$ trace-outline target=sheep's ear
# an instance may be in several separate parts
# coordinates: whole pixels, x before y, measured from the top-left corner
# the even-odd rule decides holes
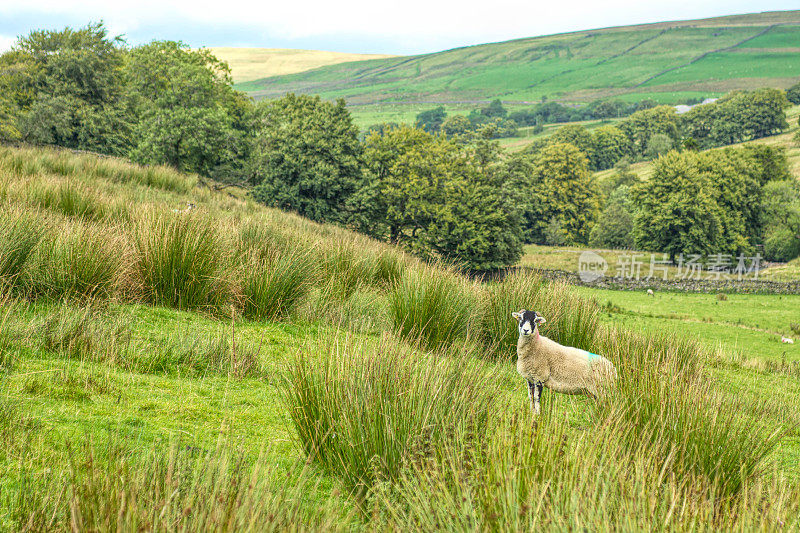
[[[516,319],[517,321],[521,320],[522,316],[522,313],[520,312],[512,312],[512,317]]]
[[[546,323],[546,319],[542,316],[537,316],[534,321],[537,325],[540,325]]]

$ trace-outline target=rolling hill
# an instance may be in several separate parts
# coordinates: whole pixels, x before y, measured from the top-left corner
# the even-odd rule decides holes
[[[209,48],[216,57],[227,62],[231,68],[234,81],[238,83],[251,81],[269,76],[276,76],[293,74],[316,68],[340,63],[372,59],[380,59],[392,57],[388,55],[378,54],[361,54],[326,51],[290,49],[254,48],[224,47]]]
[[[628,101],[651,97],[665,103],[676,103],[689,97],[717,95],[734,89],[766,86],[787,87],[800,77],[800,11],[784,11],[591,30],[465,47],[429,54],[340,63],[290,75],[268,77],[238,84],[238,88],[258,98],[274,97],[289,91],[318,94],[325,98],[344,97],[356,114],[373,114],[375,119],[407,117],[414,109],[440,103],[457,107],[498,98],[511,105],[526,105],[546,99],[579,103],[613,96]]]

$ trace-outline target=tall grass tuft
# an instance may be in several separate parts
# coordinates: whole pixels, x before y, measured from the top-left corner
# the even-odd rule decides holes
[[[389,314],[396,331],[405,338],[421,342],[424,347],[431,349],[449,346],[456,341],[467,337],[476,314],[478,294],[474,285],[454,273],[430,266],[423,266],[418,269],[408,270],[389,296]]]
[[[18,210],[4,207],[0,207],[0,290],[3,286],[12,287],[16,285],[43,235],[45,230],[45,223],[43,219],[38,213]]]
[[[34,296],[43,296],[56,299],[107,299],[114,296],[124,270],[125,264],[130,256],[125,243],[105,227],[78,223],[65,223],[58,228],[58,233],[49,233],[40,243],[27,274],[25,281],[29,293]]]
[[[92,192],[71,182],[57,183],[41,182],[29,184],[27,191],[27,195],[30,201],[42,207],[70,217],[83,218],[94,220],[102,220],[106,215],[106,210],[102,201]]]
[[[314,275],[314,265],[307,253],[299,249],[292,249],[281,255],[275,254],[267,258],[254,257],[243,266],[242,289],[244,300],[243,315],[258,320],[270,320],[288,318],[303,301],[309,293]]]
[[[149,212],[136,221],[133,239],[136,254],[135,271],[141,283],[145,300],[149,303],[183,309],[202,309],[219,310],[231,299],[232,294],[228,278],[230,258],[211,220],[187,213],[173,214]]]
[[[300,444],[310,458],[318,462],[327,470],[340,476],[349,488],[364,496],[378,481],[396,479],[404,464],[436,453],[458,436],[467,439],[484,433],[497,395],[496,381],[471,358],[463,356],[439,357],[419,353],[388,337],[384,337],[379,343],[371,345],[339,338],[326,345],[307,347],[290,367],[285,400]]]
[[[755,481],[784,434],[784,428],[769,430],[740,415],[739,409],[725,403],[713,389],[700,364],[704,353],[696,341],[668,335],[645,336],[637,333],[612,331],[601,342],[605,353],[617,362],[618,378],[614,389],[598,403],[598,419],[603,420],[619,420],[627,429],[620,441],[633,450],[644,445],[665,461],[669,456],[673,471],[683,478],[699,477],[725,502],[741,495],[743,487]]]

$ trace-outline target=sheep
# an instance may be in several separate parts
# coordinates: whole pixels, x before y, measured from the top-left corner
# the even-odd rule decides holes
[[[646,294],[652,297],[654,297],[654,291],[651,289],[647,289]]]
[[[540,397],[544,387],[564,394],[585,394],[596,398],[603,388],[612,384],[616,377],[616,369],[608,359],[581,349],[565,346],[539,334],[538,327],[547,320],[536,312],[524,310],[511,313],[518,323],[519,334],[517,346],[517,371],[526,381],[534,419],[540,414]]]
[[[191,211],[194,209],[196,209],[196,205],[192,203],[187,202],[187,207],[183,209],[173,209],[172,212],[175,213],[186,213]]]
[[[784,337],[782,335],[781,340],[781,342],[789,344],[794,344],[794,340],[790,338]]]

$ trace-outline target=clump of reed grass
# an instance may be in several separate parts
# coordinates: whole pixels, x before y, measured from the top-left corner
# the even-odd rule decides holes
[[[364,496],[379,480],[396,479],[403,465],[413,459],[436,453],[458,435],[481,435],[488,422],[497,396],[491,377],[469,357],[435,357],[413,350],[391,338],[385,336],[379,343],[371,345],[356,342],[350,338],[333,340],[327,345],[307,347],[290,366],[285,400],[299,443],[310,458],[341,478],[349,488]]]
[[[424,266],[413,270],[409,269],[389,295],[389,315],[396,331],[404,338],[419,342],[428,349],[435,349],[448,346],[459,340],[466,339],[475,318],[479,294],[474,284],[449,271],[431,266]]]
[[[25,285],[30,295],[58,299],[109,299],[115,295],[124,272],[126,262],[130,255],[124,242],[106,227],[79,223],[69,223],[65,222],[57,226],[53,226],[38,246],[25,277]]]
[[[106,208],[102,201],[93,193],[87,189],[71,182],[55,183],[43,182],[29,184],[26,191],[29,200],[41,207],[54,211],[67,216],[95,220],[102,220],[106,215]]]
[[[133,242],[136,255],[134,265],[135,274],[140,281],[145,301],[152,304],[184,309],[207,309],[217,311],[223,309],[233,296],[228,277],[230,273],[230,254],[211,220],[189,213],[173,214],[149,212],[137,220],[133,236]]]
[[[20,277],[44,234],[46,227],[44,220],[38,213],[0,206],[0,288],[17,286]]]
[[[299,249],[294,249],[281,254],[273,253],[271,257],[264,258],[252,257],[243,267],[242,291],[244,299],[243,312],[245,317],[258,320],[271,320],[289,318],[307,296],[311,288],[315,273],[313,264],[307,252]]]
[[[354,243],[342,239],[338,239],[314,248],[315,261],[320,266],[321,283],[327,286],[328,295],[332,298],[346,299],[362,286],[369,283],[372,279],[373,270],[368,258]]]
[[[373,263],[372,284],[383,289],[390,289],[400,281],[406,268],[402,253],[394,250],[382,249],[374,256]]]

